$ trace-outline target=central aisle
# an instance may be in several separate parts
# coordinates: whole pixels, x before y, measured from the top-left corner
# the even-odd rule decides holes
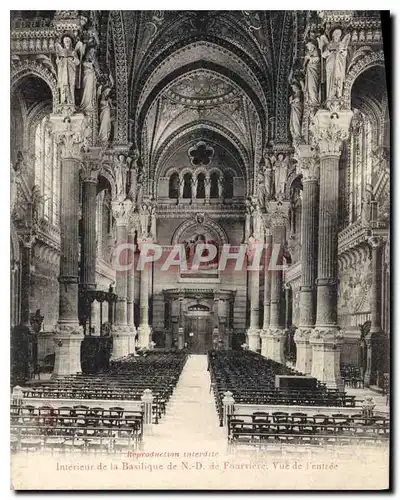
[[[207,355],[189,355],[174,392],[167,405],[166,415],[162,417],[158,425],[153,425],[152,434],[144,436],[144,450],[166,449],[169,444],[173,450],[178,449],[192,451],[210,449],[225,449],[227,444],[226,429],[219,427],[219,422],[213,395],[210,391],[210,378],[207,369]]]

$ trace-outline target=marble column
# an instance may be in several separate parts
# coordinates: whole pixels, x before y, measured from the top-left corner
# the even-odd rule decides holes
[[[259,310],[260,298],[259,275],[260,271],[256,270],[248,271],[249,284],[250,306],[250,323],[246,333],[247,335],[247,343],[250,350],[254,351],[258,351],[260,348],[260,333],[259,316],[260,312]]]
[[[149,273],[151,270],[149,263],[145,263],[140,273],[140,320],[138,329],[139,343],[140,348],[147,348],[151,340],[151,336],[152,332],[151,328],[149,324]]]
[[[266,356],[268,351],[267,346],[268,337],[266,337],[268,329],[270,325],[270,312],[271,290],[271,273],[269,270],[269,265],[270,257],[272,250],[272,236],[271,232],[268,227],[265,239],[264,280],[264,297],[263,322],[263,326],[261,334],[261,355]]]
[[[285,340],[284,313],[283,307],[284,303],[282,295],[283,293],[283,270],[280,268],[284,265],[283,252],[283,248],[286,241],[286,230],[288,223],[289,202],[269,202],[269,218],[271,227],[272,241],[272,249],[270,267],[271,296],[270,303],[270,324],[264,335],[266,344],[265,352],[265,356],[278,362],[284,363],[284,344]]]
[[[371,248],[372,284],[371,289],[371,328],[365,339],[367,351],[366,369],[364,375],[364,385],[368,387],[377,383],[376,376],[376,372],[381,369],[383,358],[384,339],[381,320],[382,294],[382,264],[383,242],[382,238],[373,236],[367,240]]]
[[[121,201],[112,201],[112,209],[113,215],[116,221],[116,252],[115,256],[116,274],[116,279],[115,292],[117,296],[117,300],[115,306],[115,323],[112,329],[113,345],[111,359],[116,359],[125,356],[129,354],[129,348],[130,328],[127,323],[127,282],[129,271],[128,254],[128,250],[118,253],[118,245],[125,245],[128,241],[128,236],[127,229],[132,208],[132,202],[129,200]]]
[[[338,209],[339,187],[339,162],[343,141],[347,139],[349,127],[352,116],[352,111],[342,110],[332,112],[327,110],[318,110],[310,128],[319,150],[320,162],[319,226],[318,237],[318,265],[316,325],[310,339],[313,351],[311,374],[330,388],[343,389],[343,382],[340,373],[340,355],[343,336],[337,323],[338,281]]]
[[[127,324],[129,328],[129,353],[135,353],[135,345],[136,329],[134,319],[135,293],[135,267],[133,246],[134,244],[134,231],[135,230],[131,229],[128,234],[128,244],[131,245],[128,258],[129,262],[129,268],[127,272]]]
[[[59,145],[61,154],[60,193],[60,222],[61,246],[59,284],[59,313],[58,320],[55,330],[55,363],[52,377],[64,376],[81,372],[80,348],[83,337],[82,328],[79,324],[78,315],[78,277],[79,255],[79,234],[78,230],[79,212],[79,190],[80,186],[79,171],[82,159],[81,155],[84,133],[84,114],[74,114],[68,117],[54,114],[50,119],[56,141]]]
[[[89,157],[85,158],[82,164],[81,174],[82,186],[82,243],[81,254],[82,276],[82,284],[85,289],[90,290],[96,289],[96,229],[97,187],[98,175],[100,164],[100,158],[94,158],[96,151],[92,151]]]
[[[316,311],[316,289],[318,246],[318,216],[319,194],[319,163],[314,146],[301,145],[297,147],[297,158],[301,169],[303,186],[301,230],[301,267],[300,300],[299,306],[300,314],[299,324],[294,337],[296,344],[296,370],[310,375],[312,367],[312,348],[309,341],[315,323]]]

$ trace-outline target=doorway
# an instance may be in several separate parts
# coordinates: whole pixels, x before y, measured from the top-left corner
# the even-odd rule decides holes
[[[187,315],[185,323],[185,342],[190,353],[195,354],[206,354],[212,347],[212,320],[210,315],[201,315],[197,316]]]

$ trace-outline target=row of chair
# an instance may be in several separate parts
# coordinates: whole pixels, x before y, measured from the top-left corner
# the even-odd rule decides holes
[[[348,395],[335,389],[329,389],[323,384],[317,381],[315,388],[288,390],[276,389],[275,384],[276,375],[300,375],[297,371],[277,362],[267,359],[257,353],[248,351],[209,351],[208,356],[208,364],[211,380],[211,386],[214,396],[221,427],[223,423],[223,399],[226,392],[230,390],[236,403],[242,404],[316,406],[335,407],[356,407],[356,397]]]
[[[142,440],[142,435],[131,429],[121,428],[116,429],[104,428],[82,428],[78,427],[66,429],[63,427],[53,427],[50,432],[46,431],[37,426],[19,425],[11,425],[11,452],[47,450],[61,452],[94,452],[113,453],[133,450],[139,447]]]
[[[390,424],[388,419],[381,417],[367,417],[360,414],[347,415],[343,414],[326,415],[322,414],[309,415],[299,412],[290,413],[284,412],[256,412],[252,414],[234,414],[228,416],[228,441],[281,441],[289,443],[304,443],[317,444],[327,440],[340,442],[340,444],[370,441],[379,443],[388,442],[390,430]]]
[[[157,423],[166,410],[166,405],[175,387],[187,358],[187,353],[166,352],[160,353],[150,353],[145,356],[129,356],[111,362],[109,370],[93,375],[71,375],[47,382],[38,383],[22,388],[23,397],[28,403],[30,399],[58,399],[81,400],[118,400],[141,401],[145,389],[151,389],[153,397],[153,422]]]

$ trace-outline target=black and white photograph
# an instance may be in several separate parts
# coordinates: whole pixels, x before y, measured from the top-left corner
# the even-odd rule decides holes
[[[10,10],[10,254],[10,452],[11,490],[386,490],[390,487],[391,393],[391,70],[391,12],[374,10]]]

